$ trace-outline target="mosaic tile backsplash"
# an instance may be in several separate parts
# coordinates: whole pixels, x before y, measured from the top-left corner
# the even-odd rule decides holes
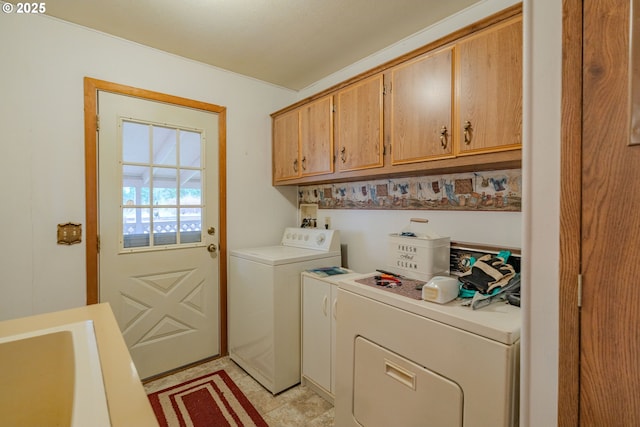
[[[299,187],[299,203],[315,203],[321,209],[372,209],[447,210],[521,211],[522,173],[521,169],[461,173],[436,176],[413,177],[342,183],[303,186]]]

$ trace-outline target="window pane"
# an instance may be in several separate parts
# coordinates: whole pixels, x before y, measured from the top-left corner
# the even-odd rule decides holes
[[[155,164],[177,166],[176,136],[177,132],[175,129],[153,126],[153,161]]]
[[[123,228],[123,248],[144,247],[149,247],[149,208],[132,208],[124,207],[122,212]]]
[[[203,194],[203,136],[201,132],[155,125],[150,123],[144,124],[132,121],[122,121],[122,195],[121,204],[123,232],[122,239],[124,248],[140,248],[157,246],[174,245],[180,243],[200,243],[204,241],[202,236]]]
[[[180,205],[202,205],[201,171],[185,170],[180,171],[181,176],[180,180],[181,184],[180,189]]]
[[[182,166],[199,167],[201,163],[200,159],[201,155],[201,133],[195,132],[180,130],[180,163]]]
[[[123,186],[122,193],[123,199],[122,197],[123,202],[122,202],[124,206],[129,206],[134,205],[137,198],[137,194],[136,189],[135,187],[125,186]]]
[[[201,221],[202,215],[202,208],[182,208],[180,211],[180,243],[194,243],[202,241]]]
[[[149,195],[150,191],[149,186],[149,177],[151,168],[144,166],[123,165],[122,173],[123,179],[123,205],[150,205]]]
[[[154,208],[153,213],[154,217],[153,221],[154,241],[154,245],[162,245],[177,244],[177,209],[173,208]]]
[[[171,168],[153,168],[153,205],[177,205],[177,169]]]
[[[140,163],[149,163],[149,125],[123,121],[122,126],[122,142],[123,160],[125,162]]]

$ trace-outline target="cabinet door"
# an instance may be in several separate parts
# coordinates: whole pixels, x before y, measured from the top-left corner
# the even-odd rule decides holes
[[[457,128],[459,135],[458,154],[516,149],[521,147],[522,110],[522,22],[521,17],[517,17],[484,30],[460,42],[456,47],[458,72],[457,104],[459,110]]]
[[[391,152],[392,164],[399,164],[423,161],[433,158],[446,157],[452,155],[451,124],[453,87],[452,46],[440,51],[428,54],[414,61],[398,66],[391,71],[391,115],[390,119],[391,135]]]
[[[307,276],[303,276],[302,336],[302,374],[322,387],[328,392],[331,388],[331,325],[330,316],[331,305],[330,284]]]
[[[273,118],[273,181],[276,182],[289,179],[297,178],[299,175],[298,152],[299,136],[299,110],[295,110]]]
[[[333,97],[329,96],[304,106],[300,110],[300,171],[302,176],[309,176],[333,172]]]
[[[373,168],[383,166],[383,75],[381,74],[350,86],[340,91],[337,95],[337,102],[338,118],[337,122],[338,154],[338,170],[345,171]]]

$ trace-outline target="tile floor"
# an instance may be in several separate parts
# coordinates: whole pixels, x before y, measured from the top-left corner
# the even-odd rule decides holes
[[[334,406],[305,386],[299,385],[274,396],[251,377],[228,357],[224,357],[195,366],[166,377],[149,382],[144,385],[146,392],[151,393],[180,383],[189,379],[198,377],[220,369],[224,369],[261,414],[270,427],[330,427],[334,425]]]

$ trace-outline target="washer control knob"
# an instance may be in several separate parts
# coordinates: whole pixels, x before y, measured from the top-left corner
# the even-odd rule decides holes
[[[321,233],[316,236],[316,241],[318,245],[322,245],[325,242],[326,238],[325,234],[323,233]]]

